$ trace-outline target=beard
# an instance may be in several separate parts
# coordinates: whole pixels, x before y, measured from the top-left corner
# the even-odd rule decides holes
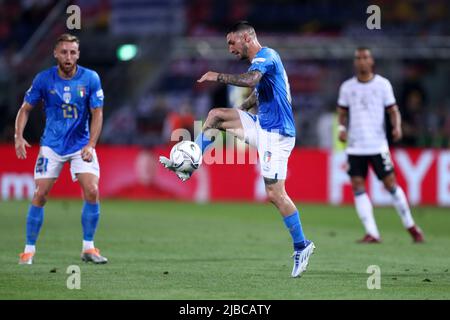
[[[359,67],[361,68],[357,68],[357,73],[364,75],[366,75],[372,72],[372,68],[370,67]]]
[[[248,58],[248,48],[245,44],[242,49],[242,53],[240,54],[240,58],[241,62],[243,60],[248,60],[249,56]]]
[[[71,64],[65,63],[63,63],[59,62],[58,64],[60,69],[64,74],[69,75],[73,73],[76,67],[75,63],[69,63]]]

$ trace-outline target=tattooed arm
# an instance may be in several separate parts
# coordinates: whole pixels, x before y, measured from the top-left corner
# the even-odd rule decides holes
[[[256,114],[256,109],[258,105],[258,100],[256,92],[256,90],[253,90],[252,92],[238,108],[239,109],[250,112]]]
[[[258,71],[254,70],[243,74],[230,74],[218,73],[209,71],[202,76],[197,82],[211,81],[215,81],[227,84],[243,87],[255,87],[259,82],[262,76],[262,74]]]

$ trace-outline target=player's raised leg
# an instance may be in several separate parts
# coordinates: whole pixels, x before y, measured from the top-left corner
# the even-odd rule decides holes
[[[36,244],[44,219],[44,207],[47,200],[47,196],[56,181],[53,177],[48,179],[39,179],[35,180],[36,188],[28,211],[26,227],[26,243],[24,252],[20,254],[19,264],[32,264],[34,255],[36,251]]]
[[[294,254],[293,253],[294,263],[292,273],[292,277],[299,277],[305,271],[309,261],[309,259],[315,248],[314,243],[306,239],[303,231],[298,209],[288,195],[285,189],[285,180],[281,180],[264,178],[266,192],[269,200],[276,206],[283,218],[284,224],[289,231],[293,242]]]
[[[96,264],[103,264],[108,262],[107,258],[100,255],[100,250],[94,247],[94,238],[100,215],[99,192],[98,186],[99,178],[95,175],[91,173],[78,173],[77,178],[83,191],[84,199],[81,218],[83,233],[83,240],[81,257],[84,262],[92,262]]]
[[[243,136],[243,130],[238,110],[231,108],[215,108],[209,112],[202,129],[202,131],[195,140],[195,143],[200,147],[202,154],[214,143],[214,137],[217,133],[217,130],[227,130],[231,133],[241,137]],[[185,181],[189,179],[191,175],[184,172],[177,171],[174,164],[171,159],[160,155],[159,161],[168,169],[175,172],[182,181]]]
[[[394,206],[397,212],[401,219],[403,225],[408,232],[409,232],[415,243],[420,243],[424,242],[424,238],[423,233],[420,228],[416,225],[412,216],[410,208],[405,194],[402,188],[398,185],[396,181],[395,174],[391,173],[383,179],[383,183],[385,187],[390,193],[392,196]]]
[[[242,139],[243,137],[243,129],[240,118],[239,111],[233,108],[216,108],[209,111],[208,116],[203,126],[202,131],[197,137],[195,141],[200,147],[203,154],[214,141],[213,137],[214,137],[216,133],[213,129],[226,130]]]

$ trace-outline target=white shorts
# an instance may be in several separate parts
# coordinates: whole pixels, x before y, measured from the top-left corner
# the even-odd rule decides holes
[[[287,169],[288,159],[295,144],[295,137],[291,137],[282,135],[277,132],[270,132],[261,128],[258,117],[238,109],[241,121],[244,131],[244,138],[246,143],[257,148],[260,161],[261,171],[262,176],[267,178],[274,179],[285,180],[287,175]]]
[[[74,153],[62,156],[54,152],[51,148],[42,145],[37,159],[34,172],[34,179],[54,178],[58,178],[63,167],[66,162],[70,162],[70,166],[71,176],[73,181],[77,180],[76,174],[81,173],[89,173],[93,174],[99,178],[100,174],[98,159],[95,150],[93,150],[93,159],[90,163],[81,159],[81,150]]]

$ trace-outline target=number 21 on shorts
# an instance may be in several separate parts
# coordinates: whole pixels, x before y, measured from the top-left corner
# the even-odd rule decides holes
[[[36,170],[35,168],[36,173],[43,173],[47,172],[48,158],[43,157],[39,157],[36,164]]]

